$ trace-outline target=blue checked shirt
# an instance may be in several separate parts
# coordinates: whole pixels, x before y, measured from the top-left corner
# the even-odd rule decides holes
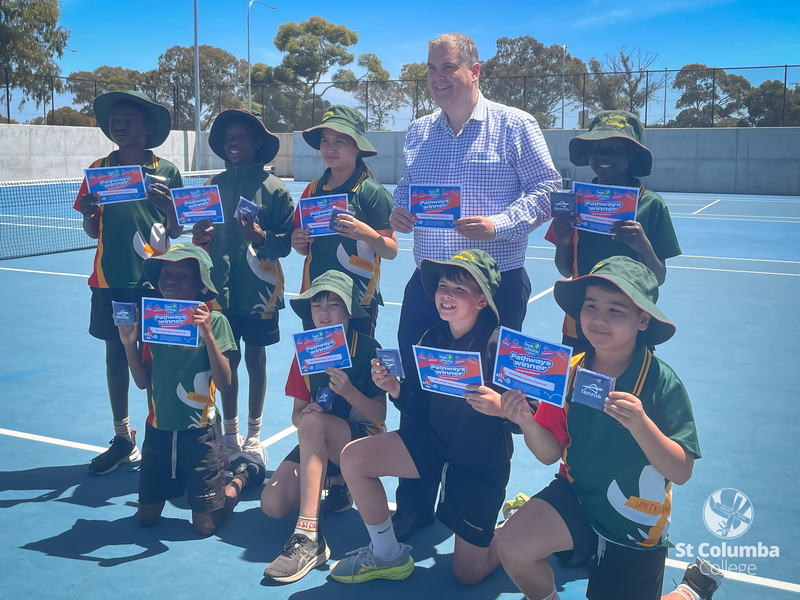
[[[459,134],[455,134],[444,112],[440,110],[412,123],[407,132],[404,149],[404,174],[394,191],[394,206],[409,209],[409,184],[462,186],[461,202],[462,217],[489,216],[494,223],[496,236],[494,241],[475,241],[445,229],[414,229],[414,255],[417,267],[424,258],[445,261],[464,249],[482,249],[495,258],[502,272],[523,266],[529,233],[550,219],[549,192],[560,190],[560,177],[554,166],[538,124],[532,116],[522,111],[487,100],[481,93],[470,117]]]

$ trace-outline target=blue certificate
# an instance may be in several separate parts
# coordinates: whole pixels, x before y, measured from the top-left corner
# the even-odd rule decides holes
[[[480,353],[472,352],[445,350],[414,345],[413,349],[420,382],[423,389],[428,391],[462,398],[468,384],[479,385],[483,385],[483,374]]]
[[[92,203],[98,205],[112,203],[142,200],[146,198],[146,194],[142,171],[140,166],[119,166],[117,167],[105,167],[85,169],[85,176],[89,194],[97,194],[100,199]]]
[[[198,329],[192,322],[194,311],[202,303],[194,301],[184,301],[156,298],[142,298],[142,341],[145,342],[194,347],[198,347]]]
[[[324,371],[329,367],[343,369],[350,368],[352,364],[348,344],[343,326],[339,324],[334,326],[315,329],[293,334],[296,358],[301,374],[305,376],[310,374]]]

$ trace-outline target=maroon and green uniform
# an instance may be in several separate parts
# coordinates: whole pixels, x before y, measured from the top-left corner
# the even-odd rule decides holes
[[[215,386],[212,378],[210,361],[204,339],[200,336],[198,348],[170,345],[145,343],[143,353],[144,361],[152,363],[151,383],[152,391],[147,422],[157,429],[169,431],[177,431],[210,426],[218,420],[215,405]],[[230,326],[224,315],[216,311],[210,313],[212,333],[221,353],[237,349]]]
[[[562,457],[561,472],[570,482],[592,527],[598,535],[616,544],[641,549],[667,545],[672,509],[671,482],[656,471],[631,433],[616,420],[603,412],[572,401],[575,372],[577,365],[591,367],[591,351],[574,357],[564,409],[542,402],[534,415],[537,422],[552,433],[557,441],[567,444]],[[617,380],[615,390],[631,393],[640,400],[646,414],[666,437],[676,442],[688,453],[699,459],[700,452],[691,404],[685,387],[671,368],[640,343],[634,352],[631,364]]]
[[[143,260],[151,256],[163,254],[170,247],[166,227],[166,215],[159,210],[148,200],[101,204],[94,218],[99,221],[98,243],[93,266],[93,271],[88,283],[93,288],[129,289],[141,286],[144,282],[142,267]],[[180,173],[175,165],[147,150],[145,162],[142,166],[142,172],[169,178],[169,188],[183,187]],[[94,161],[90,168],[119,166],[119,151],[114,151],[108,157]],[[80,198],[89,192],[85,178],[73,206],[78,211]]]
[[[343,272],[353,278],[358,289],[360,305],[374,309],[383,303],[380,291],[380,259],[366,242],[345,238],[341,234],[311,238],[308,253],[305,260],[301,292],[309,288],[314,279],[331,269]],[[305,198],[341,194],[348,194],[348,208],[357,218],[377,231],[392,229],[389,223],[393,200],[391,194],[379,183],[357,168],[348,181],[333,189],[327,185],[330,169],[326,169],[325,173],[307,186],[301,197]],[[299,209],[295,213],[295,226],[300,227]]]
[[[279,259],[288,255],[291,250],[291,234],[294,228],[293,221],[294,205],[289,191],[280,179],[264,171],[264,162],[259,162],[240,165],[226,161],[226,170],[212,178],[207,184],[219,186],[225,223],[214,225],[211,242],[206,248],[213,262],[210,278],[220,295],[211,303],[214,309],[225,310],[227,314],[268,320],[274,318],[277,330],[277,310],[284,308],[283,292],[284,278]],[[234,215],[241,196],[260,207],[256,221],[265,233],[264,242],[255,246],[243,238]]]
[[[659,193],[641,187],[638,180],[634,179],[628,185],[632,187],[640,187],[640,194],[636,217],[652,246],[657,258],[663,263],[670,258],[681,255],[681,250],[672,223],[668,208]],[[572,279],[588,274],[601,261],[612,256],[624,255],[642,263],[641,256],[628,245],[614,240],[612,236],[574,229],[570,244],[573,250]],[[579,338],[578,323],[566,314],[563,327],[563,333],[570,338]],[[544,238],[555,244],[552,222]]]

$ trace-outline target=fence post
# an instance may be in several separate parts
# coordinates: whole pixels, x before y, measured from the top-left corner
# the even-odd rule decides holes
[[[221,112],[221,85],[217,85],[219,86],[216,86],[218,91],[218,107],[217,114],[218,116]]]
[[[177,130],[180,126],[178,106],[179,101],[177,84],[173,84],[173,105],[174,121],[175,127]]]
[[[10,116],[10,92],[9,73],[8,69],[5,69],[5,79],[6,95],[7,113],[8,123],[10,124],[11,119]]]
[[[416,119],[419,113],[419,81],[417,78],[415,81],[415,92],[414,109],[414,113],[412,116],[412,121]]]
[[[53,120],[52,125],[56,125],[55,120],[54,97],[54,76],[51,76],[51,104],[52,122]]]
[[[97,97],[97,80],[94,80],[94,96]]]
[[[265,114],[265,110],[264,105],[265,107],[264,90],[265,87],[263,83],[261,86],[261,100],[262,110],[260,111],[262,114],[262,120]]]
[[[786,97],[788,81],[788,65],[785,65],[784,83],[783,98],[782,116],[781,121],[781,127],[785,126],[785,117]]]
[[[525,74],[523,77],[523,88],[522,109],[523,111],[527,111],[526,95],[527,89],[527,77]]]
[[[312,120],[311,126],[314,127],[315,125],[315,90],[313,85],[312,88],[312,101],[311,122]]]
[[[667,97],[667,90],[668,72],[665,66],[664,92],[664,105],[663,103],[664,111],[663,124],[665,128],[667,125],[666,115]]]
[[[645,96],[645,100],[644,104],[645,112],[644,126],[646,129],[648,118],[648,111],[649,89],[649,70],[646,70],[646,77]]]
[[[582,112],[586,111],[585,110],[585,102],[586,80],[586,74],[585,71],[583,75],[582,104]]]
[[[711,127],[715,126],[714,125],[715,101],[716,97],[716,68],[712,68],[712,95],[711,118]]]
[[[366,114],[365,119],[365,131],[369,128],[368,122],[369,124],[369,80],[364,81],[366,85],[365,92],[365,112]]]

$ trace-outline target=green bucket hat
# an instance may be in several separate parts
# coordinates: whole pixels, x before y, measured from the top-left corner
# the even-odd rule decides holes
[[[186,259],[193,259],[197,261],[200,278],[204,286],[198,295],[198,300],[206,301],[214,299],[218,294],[213,285],[210,274],[212,262],[207,252],[202,248],[191,243],[181,243],[173,246],[164,254],[145,259],[143,263],[143,270],[149,282],[157,288],[159,276],[164,262],[176,262]]]
[[[589,166],[589,156],[592,143],[596,141],[614,138],[626,139],[631,151],[631,161],[627,171],[633,176],[642,177],[650,175],[652,171],[652,153],[642,144],[644,128],[639,118],[631,112],[620,110],[615,111],[602,111],[597,114],[592,121],[587,132],[571,139],[569,143],[569,151],[570,161],[577,166]]]
[[[501,272],[495,260],[488,253],[474,248],[473,250],[462,250],[446,261],[436,261],[429,259],[423,259],[420,265],[421,276],[423,287],[428,295],[433,299],[438,286],[442,270],[448,266],[456,266],[464,269],[473,277],[480,287],[487,300],[488,305],[493,312],[499,324],[499,314],[494,301],[494,295],[501,282]]]
[[[111,111],[116,104],[121,101],[128,101],[138,104],[148,112],[155,126],[153,132],[146,137],[145,145],[147,149],[158,147],[165,142],[171,129],[171,118],[170,111],[164,106],[153,101],[144,93],[137,91],[117,91],[105,93],[94,98],[93,108],[98,124],[105,135],[110,139],[109,124]]]
[[[352,319],[368,318],[367,312],[360,306],[356,287],[352,278],[348,275],[339,271],[329,270],[312,281],[311,287],[297,297],[290,300],[290,304],[295,313],[304,321],[312,322],[311,309],[311,299],[317,294],[324,291],[331,292],[339,296],[344,302],[349,314]]]
[[[662,312],[656,307],[655,302],[658,295],[658,283],[655,275],[647,266],[626,256],[613,256],[598,263],[589,274],[573,280],[562,280],[555,283],[554,290],[554,297],[559,306],[571,317],[579,322],[587,286],[598,280],[610,282],[631,299],[637,307],[652,315],[648,328],[639,334],[644,344],[655,345],[665,342],[674,335],[676,328]]]
[[[366,125],[363,115],[358,111],[350,107],[337,105],[331,107],[324,114],[321,124],[306,130],[302,134],[305,140],[312,148],[319,150],[321,137],[323,129],[330,129],[347,135],[354,139],[362,157],[374,156],[378,153],[365,136]]]
[[[209,145],[213,152],[223,160],[227,160],[227,155],[224,148],[225,133],[230,122],[235,119],[241,119],[248,123],[262,141],[262,147],[255,152],[255,159],[259,162],[269,163],[275,158],[280,148],[280,142],[278,137],[267,130],[260,113],[241,109],[229,109],[220,113],[214,121],[209,134]]]

